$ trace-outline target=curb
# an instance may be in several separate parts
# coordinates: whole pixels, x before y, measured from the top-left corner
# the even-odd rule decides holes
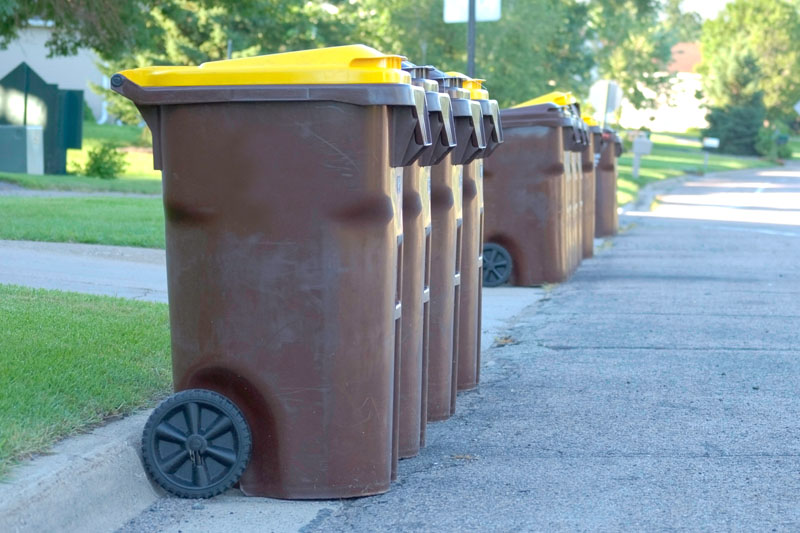
[[[0,531],[11,532],[71,531],[92,532],[114,531],[139,514],[161,497],[161,492],[156,490],[146,477],[139,454],[142,429],[151,411],[147,410],[95,429],[89,433],[68,439],[56,445],[50,453],[13,468],[10,480],[0,484]],[[97,513],[99,501],[106,512]]]
[[[639,189],[636,199],[620,207],[621,213],[636,212],[648,212],[652,210],[652,204],[659,199],[658,197],[681,185],[688,180],[694,177],[701,177],[687,174],[652,182]]]

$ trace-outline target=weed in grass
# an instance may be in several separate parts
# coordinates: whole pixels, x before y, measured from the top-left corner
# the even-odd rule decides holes
[[[114,298],[0,285],[0,389],[3,393],[0,397],[0,477],[16,461],[44,451],[59,440],[87,429],[112,417],[123,415],[153,404],[170,392],[171,374],[170,368],[168,311],[167,305]]]
[[[94,177],[102,179],[112,179],[116,178],[124,172],[127,167],[127,163],[123,152],[118,151],[114,145],[110,143],[104,143],[88,151],[87,161],[80,173],[89,177]]]

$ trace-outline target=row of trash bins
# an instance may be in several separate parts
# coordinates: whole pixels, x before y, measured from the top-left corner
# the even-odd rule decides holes
[[[177,392],[155,408],[144,429],[142,452],[146,472],[167,491],[183,497],[211,497],[238,483],[244,494],[293,499],[355,497],[386,492],[397,475],[397,460],[420,453],[428,421],[446,420],[455,412],[457,391],[476,388],[480,377],[481,286],[502,284],[529,285],[563,281],[592,250],[593,236],[616,231],[615,134],[584,123],[570,95],[555,94],[501,111],[479,80],[410,63],[361,45],[356,45],[205,63],[197,67],[146,67],[122,72],[111,77],[112,88],[135,103],[153,133],[154,167],[162,170],[174,388]]]

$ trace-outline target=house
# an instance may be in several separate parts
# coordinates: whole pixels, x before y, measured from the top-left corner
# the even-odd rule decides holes
[[[64,57],[48,57],[48,49],[45,43],[50,37],[50,25],[43,21],[31,21],[31,26],[20,30],[18,39],[10,43],[7,49],[0,49],[0,79],[5,76],[23,62],[27,64],[44,78],[47,83],[56,84],[62,89],[79,89],[84,91],[84,98],[96,118],[103,117],[103,99],[90,89],[90,82],[103,86],[104,76],[96,66],[98,59],[93,51],[81,48],[76,55]]]

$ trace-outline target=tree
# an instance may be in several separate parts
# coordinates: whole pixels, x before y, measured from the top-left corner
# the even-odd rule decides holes
[[[767,115],[772,120],[783,118],[794,120],[795,114],[791,108],[800,98],[800,48],[797,44],[800,40],[800,17],[796,3],[785,0],[738,0],[728,4],[716,19],[708,21],[703,25],[702,47],[703,59],[700,70],[704,77],[704,90],[712,105],[723,106],[729,97],[721,80],[731,80],[727,71],[737,55],[746,52],[755,60],[760,72],[759,85],[763,92]]]
[[[312,48],[345,42],[348,36],[358,31],[360,13],[349,10],[351,5],[348,0],[309,0],[302,2],[291,0],[161,0],[153,5],[143,19],[149,39],[101,65],[101,70],[109,76],[121,70],[154,65],[194,65],[227,58],[229,40],[234,58]],[[94,85],[93,89],[108,100],[110,113],[128,123],[137,123],[141,120],[138,112],[130,101],[109,90]]]
[[[671,58],[671,47],[678,42],[678,37],[660,17],[663,8],[661,0],[595,0],[589,3],[589,22],[593,37],[593,51],[601,77],[616,80],[620,85],[628,101],[637,108],[649,104],[644,87],[660,94],[669,89],[669,78],[660,74],[667,71],[667,66]],[[673,10],[680,7],[672,6]]]
[[[586,44],[586,10],[583,3],[573,0],[504,0],[501,21],[477,23],[476,76],[486,79],[490,94],[504,106],[523,101],[558,88],[582,93],[587,89],[593,64]],[[466,45],[466,24],[445,24],[442,19],[444,0],[361,0],[369,15],[361,20],[365,42],[382,50],[408,56],[413,62],[434,65],[445,70],[465,71],[467,62]]]
[[[717,63],[717,71],[720,76],[709,85],[717,105],[711,107],[707,116],[709,126],[703,135],[720,138],[720,152],[742,155],[758,155],[757,145],[766,114],[762,92],[759,87],[762,74],[756,58],[750,53],[745,51],[720,58]]]
[[[0,48],[4,48],[18,36],[19,30],[29,26],[31,20],[38,19],[52,24],[52,32],[47,44],[51,55],[72,55],[81,47],[92,48],[103,58],[113,57],[127,50],[134,49],[147,41],[148,37],[145,21],[149,3],[115,0],[3,0],[0,4]]]
[[[697,12],[691,11],[686,12],[682,10],[683,0],[667,0],[663,8],[664,25],[673,35],[676,42],[695,42],[699,41],[702,35],[702,18]]]

